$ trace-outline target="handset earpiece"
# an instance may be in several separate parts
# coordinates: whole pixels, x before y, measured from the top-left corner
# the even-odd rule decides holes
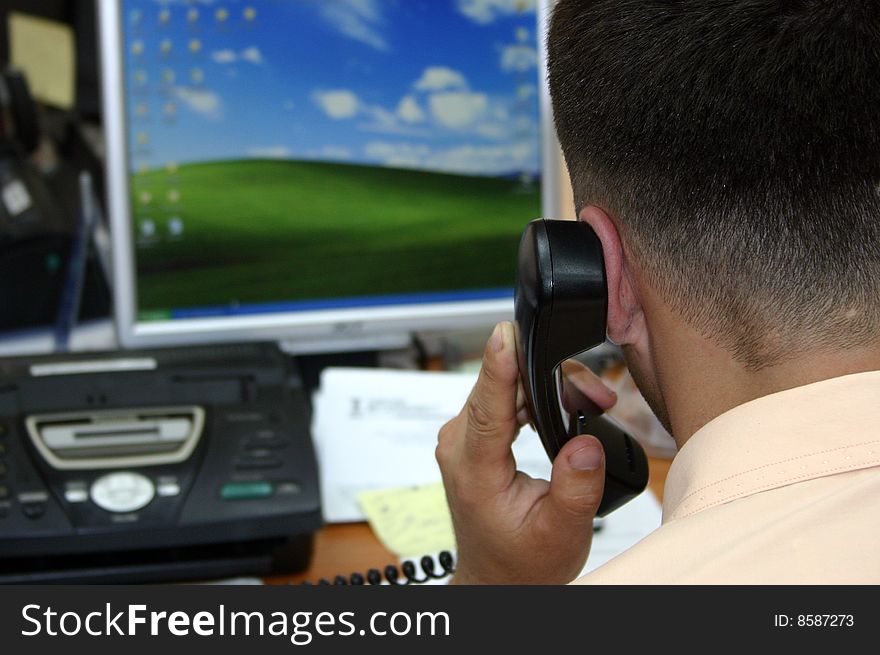
[[[591,416],[587,408],[564,407],[561,371],[562,362],[605,341],[607,314],[607,289],[601,244],[590,226],[584,222],[537,219],[526,225],[520,244],[515,302],[515,321],[518,363],[527,403],[533,422],[551,461],[569,439],[579,434],[591,434],[600,440],[605,451],[606,469],[605,491],[597,515],[604,516],[644,491],[648,477],[647,458],[640,444],[607,418]]]

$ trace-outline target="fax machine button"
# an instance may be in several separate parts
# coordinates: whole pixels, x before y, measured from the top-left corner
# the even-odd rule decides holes
[[[34,490],[32,491],[28,491],[22,492],[17,495],[17,500],[22,504],[37,504],[46,503],[49,499],[49,493],[43,490]]]
[[[170,480],[162,481],[160,480],[156,490],[159,497],[172,497],[180,495],[181,489],[176,480]]]
[[[35,520],[41,518],[46,512],[46,503],[28,503],[22,505],[22,514],[29,519]]]
[[[263,481],[254,481],[250,482],[230,482],[225,484],[221,489],[220,495],[223,500],[241,500],[263,498],[271,496],[274,490],[271,482]]]
[[[300,484],[294,481],[284,481],[278,483],[276,488],[279,495],[291,495],[300,493],[303,490]]]
[[[243,471],[279,468],[283,466],[283,461],[277,458],[253,457],[249,457],[245,458],[239,458],[235,464],[235,469]]]
[[[77,481],[66,484],[64,496],[68,503],[79,503],[86,502],[89,497],[89,493],[85,481]]]
[[[137,511],[150,503],[155,495],[155,487],[150,479],[140,474],[132,472],[116,472],[102,476],[93,483],[90,494],[93,502],[104,510],[115,513],[124,513]]]

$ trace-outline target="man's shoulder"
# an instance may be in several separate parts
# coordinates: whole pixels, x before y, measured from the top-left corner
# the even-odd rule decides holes
[[[880,583],[880,560],[875,556],[880,549],[880,523],[876,519],[880,510],[880,467],[875,466],[804,480],[724,503],[666,523],[626,552],[576,581],[580,584],[845,584]]]

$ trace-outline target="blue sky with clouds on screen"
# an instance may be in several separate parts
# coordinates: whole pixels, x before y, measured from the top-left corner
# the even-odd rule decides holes
[[[156,167],[175,162],[256,157],[330,160],[489,175],[539,171],[535,0],[201,0],[128,0],[124,9],[131,137],[136,166]]]

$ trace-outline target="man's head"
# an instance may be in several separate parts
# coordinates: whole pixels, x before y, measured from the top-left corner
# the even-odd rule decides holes
[[[880,3],[873,0],[594,0],[562,0],[555,10],[549,41],[550,81],[557,128],[571,174],[578,207],[595,203],[616,217],[621,235],[668,301],[702,330],[722,340],[743,360],[759,368],[795,348],[824,344],[842,346],[879,337],[880,325]]]
[[[660,299],[698,333],[726,350],[746,370],[756,371],[812,349],[859,349],[880,340],[880,1],[866,0],[561,0],[554,11],[548,42],[550,85],[557,129],[570,172],[578,211],[595,205],[610,216],[623,248]]]

